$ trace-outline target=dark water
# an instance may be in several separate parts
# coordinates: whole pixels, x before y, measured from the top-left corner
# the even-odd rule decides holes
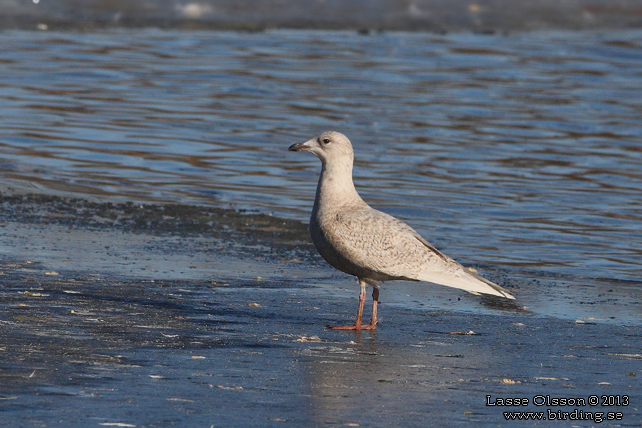
[[[296,31],[284,30],[255,33],[144,30],[91,32],[42,32],[6,31],[0,34],[0,172],[4,187],[89,198],[244,208],[307,222],[320,165],[312,156],[286,152],[288,145],[332,128],[349,135],[356,149],[355,181],[363,197],[376,207],[406,220],[437,246],[463,262],[521,278],[547,277],[569,286],[625,290],[624,298],[639,303],[628,315],[639,316],[640,266],[642,259],[642,31],[577,32],[538,32],[501,36],[464,33],[440,36],[424,33],[388,32],[364,36],[353,32]]]

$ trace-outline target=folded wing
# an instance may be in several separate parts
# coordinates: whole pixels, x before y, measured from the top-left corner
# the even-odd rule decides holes
[[[325,225],[326,235],[336,251],[356,265],[379,274],[390,277],[424,281],[461,289],[474,294],[488,294],[515,299],[507,290],[466,269],[454,260],[440,252],[408,225],[389,215],[366,206],[341,211],[331,220],[332,224]]]

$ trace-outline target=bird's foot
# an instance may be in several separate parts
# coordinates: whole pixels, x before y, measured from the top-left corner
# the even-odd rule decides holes
[[[337,330],[372,330],[376,329],[377,325],[377,323],[372,323],[370,324],[364,324],[356,325],[358,324],[350,325],[327,325],[326,327],[330,329]]]

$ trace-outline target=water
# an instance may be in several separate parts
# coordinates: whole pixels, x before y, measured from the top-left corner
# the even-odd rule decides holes
[[[570,286],[625,290],[622,298],[639,302],[642,237],[642,31],[516,33],[506,36],[461,33],[448,35],[397,32],[371,33],[282,30],[252,33],[141,29],[92,32],[48,32],[6,31],[0,34],[0,120],[0,173],[5,184],[25,190],[93,198],[242,208],[307,222],[320,165],[314,157],[286,152],[289,145],[330,129],[346,133],[356,149],[355,182],[363,197],[376,207],[404,219],[446,253],[466,263],[489,268],[515,278],[558,278],[547,287]]]

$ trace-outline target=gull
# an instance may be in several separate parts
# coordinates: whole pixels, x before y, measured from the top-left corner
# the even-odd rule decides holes
[[[392,216],[372,208],[360,197],[355,188],[352,177],[354,154],[350,140],[340,132],[329,131],[305,142],[291,145],[289,151],[309,151],[321,160],[322,166],[309,226],[310,235],[316,248],[324,260],[336,269],[356,277],[361,287],[357,317],[354,325],[339,325],[327,326],[332,329],[352,330],[375,329],[377,325],[377,307],[379,296],[379,281],[398,280],[422,281],[460,289],[476,295],[485,294],[514,299],[507,290],[467,269],[438,250],[408,225]],[[373,286],[373,301],[371,323],[362,324],[362,317],[367,285]]]

